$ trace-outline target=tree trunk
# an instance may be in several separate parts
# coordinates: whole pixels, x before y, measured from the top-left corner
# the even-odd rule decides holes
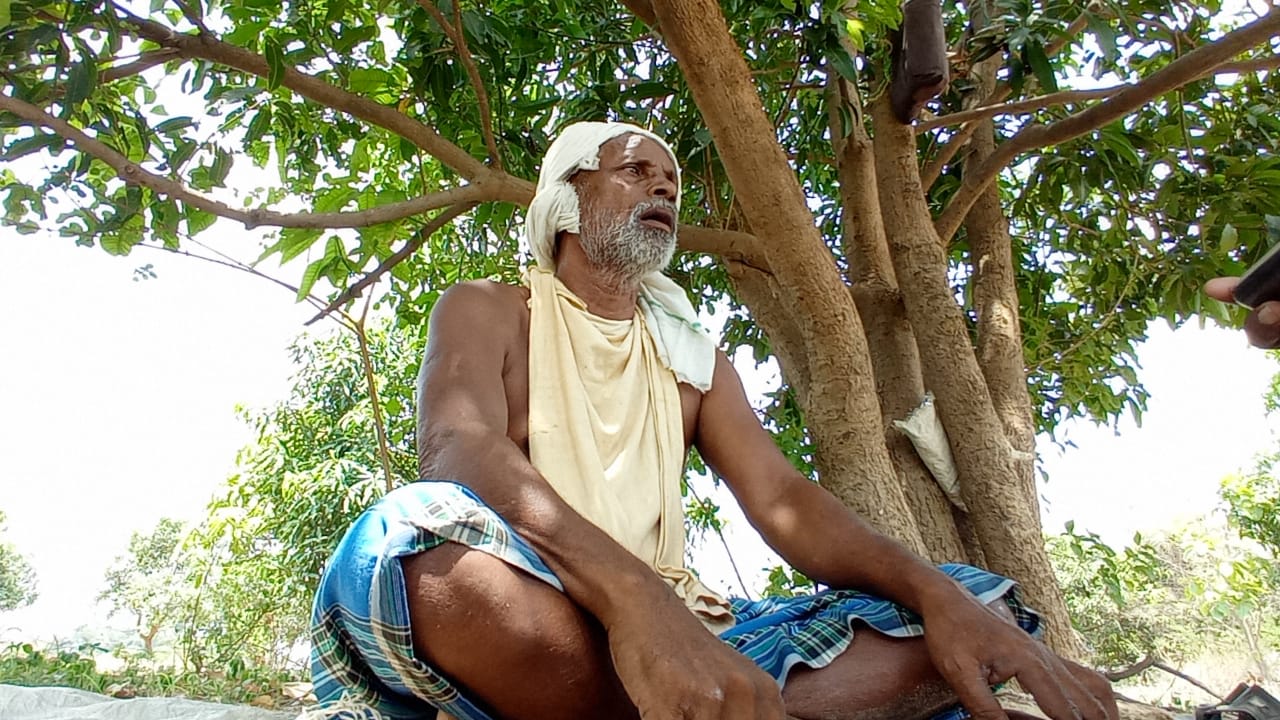
[[[993,183],[981,194],[966,218],[964,226],[969,243],[974,306],[977,316],[977,356],[997,414],[1013,451],[1014,466],[1029,505],[1039,522],[1039,503],[1034,481],[1035,427],[1030,395],[1028,391],[1019,314],[1020,308],[1008,221],[1003,211],[998,183]],[[970,105],[981,105],[997,85],[996,74],[1002,62],[997,56],[976,64],[971,75],[976,82]],[[965,167],[971,167],[987,159],[995,150],[994,122],[988,119],[981,122],[973,134]],[[976,31],[985,14],[974,12],[974,22]]]
[[[925,398],[918,350],[897,286],[880,213],[873,152],[856,91],[833,73],[829,76],[827,97],[834,154],[837,160],[842,208],[844,249],[851,292],[865,331],[880,409],[885,442],[900,485],[930,559],[936,562],[969,561],[952,518],[953,507],[920,459],[909,439],[890,424],[905,417]],[[849,136],[842,138],[841,103],[850,109],[854,118]]]
[[[966,323],[947,279],[947,259],[933,225],[917,169],[914,132],[895,120],[885,98],[872,104],[880,201],[894,267],[920,352],[925,385],[937,396],[937,406],[959,471],[962,493],[990,569],[1020,581],[1027,600],[1045,616],[1046,640],[1057,651],[1073,657],[1079,654],[1063,600],[1046,553],[1037,518],[1032,518],[1010,458],[1010,448],[971,346]]]
[[[924,546],[899,487],[884,443],[875,393],[865,338],[849,292],[819,234],[798,181],[776,139],[775,129],[765,114],[741,50],[730,35],[719,5],[713,0],[659,0],[652,4],[667,45],[677,60],[710,131],[749,226],[759,238],[788,315],[796,320],[805,346],[810,390],[804,409],[816,450],[821,483],[846,503],[875,510],[866,517],[874,526],[899,538],[912,549],[923,553]]]

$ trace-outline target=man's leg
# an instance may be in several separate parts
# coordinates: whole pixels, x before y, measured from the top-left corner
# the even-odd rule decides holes
[[[908,720],[928,718],[956,704],[958,699],[934,668],[923,638],[892,638],[864,627],[855,637],[849,648],[828,665],[820,669],[798,668],[791,672],[783,692],[788,712],[798,720],[855,720],[889,718]],[[1087,686],[1099,696],[1112,691],[1108,682],[1101,676],[1073,663],[1067,664],[1075,681]],[[992,609],[1010,622],[1015,622],[1012,613],[1002,598],[989,603]],[[1010,710],[1010,720],[1033,720],[1033,716]]]
[[[614,671],[602,627],[561,592],[486,553],[451,542],[402,560],[408,596],[415,654],[452,680],[464,693],[492,709],[500,718],[526,720],[584,720],[592,718],[626,720],[637,715]]]
[[[789,713],[800,720],[861,720],[865,718],[891,718],[907,720],[927,718],[954,704],[957,699],[934,669],[923,640],[919,638],[891,638],[865,627],[856,633],[851,646],[828,665],[819,669],[798,667],[790,673],[783,692],[784,700]]]

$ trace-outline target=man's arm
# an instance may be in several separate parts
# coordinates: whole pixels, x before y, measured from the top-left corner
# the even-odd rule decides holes
[[[420,466],[423,477],[453,480],[469,487],[514,527],[558,576],[571,599],[600,621],[608,636],[616,672],[643,717],[777,720],[781,715],[781,699],[773,679],[714,638],[652,570],[566,504],[507,436],[508,408],[502,376],[509,349],[522,340],[518,312],[502,287],[484,283],[469,283],[453,287],[440,298],[432,313],[428,346],[419,378],[418,419]],[[530,382],[554,380],[531,377]]]
[[[718,354],[712,389],[703,397],[695,443],[709,466],[723,478],[743,508],[746,517],[775,551],[807,576],[832,587],[857,589],[883,597],[920,613],[928,630],[924,635],[934,664],[976,719],[985,720],[1005,717],[987,686],[1016,677],[1054,720],[1115,718],[1115,701],[1085,687],[1059,658],[989,608],[940,571],[893,540],[875,531],[829,493],[794,470],[761,425],[748,401],[736,371],[723,353]]]

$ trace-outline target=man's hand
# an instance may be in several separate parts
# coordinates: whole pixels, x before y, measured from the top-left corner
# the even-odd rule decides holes
[[[1118,711],[1109,683],[1100,675],[1059,657],[1008,619],[980,603],[967,592],[957,588],[957,592],[924,609],[926,631],[924,636],[933,664],[975,720],[1007,720],[1007,715],[995,700],[989,686],[1015,678],[1033,696],[1042,710],[1053,720],[1118,720]]]
[[[1257,347],[1270,349],[1280,347],[1280,302],[1264,302],[1251,311],[1245,322],[1245,331],[1250,343]],[[1241,279],[1237,277],[1222,277],[1212,279],[1205,284],[1205,292],[1209,297],[1225,302],[1234,302],[1234,291]]]
[[[782,720],[786,717],[779,687],[775,680],[752,662],[726,645],[705,629],[689,611],[673,597],[671,602],[632,615],[606,629],[616,673],[643,720]]]

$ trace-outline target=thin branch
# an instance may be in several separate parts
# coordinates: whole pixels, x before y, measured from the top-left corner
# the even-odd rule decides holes
[[[914,126],[917,133],[925,132],[941,127],[978,121],[999,115],[1024,114],[1054,106],[1107,98],[1135,84],[1127,83],[1122,85],[1086,90],[1068,90],[1014,102],[1001,104],[990,104],[980,107],[935,117],[918,123]],[[1205,70],[1199,77],[1210,75],[1241,74],[1274,70],[1280,68],[1280,54],[1266,57],[1227,63]]]
[[[1090,17],[1089,12],[1095,9],[1092,3],[1089,8],[1072,21],[1060,36],[1045,46],[1045,54],[1051,58],[1055,56],[1064,49],[1081,33],[1087,28]]]
[[[398,251],[384,260],[373,270],[343,292],[319,313],[304,324],[308,326],[318,321],[359,295],[365,288],[374,283],[383,275],[418,249],[437,231],[459,216],[475,207],[476,202],[459,204],[442,211],[425,226]]]
[[[1273,55],[1223,64],[1214,69],[1214,74],[1243,74],[1280,69],[1280,54]]]
[[[437,7],[433,0],[418,0],[420,6],[428,11],[450,39],[477,95],[483,137],[489,152],[492,167],[501,171],[502,163],[493,131],[489,99],[482,79],[466,42],[459,0],[453,0],[453,10],[457,22],[456,26],[448,22],[442,11]]]
[[[200,4],[203,0],[173,0],[179,8],[183,16],[202,34],[209,34],[209,29],[205,26],[203,16],[203,9]]]
[[[968,142],[981,123],[977,121],[971,121],[961,126],[951,138],[939,149],[938,153],[921,171],[921,177],[922,187],[927,191],[936,182],[942,171]]]
[[[741,574],[736,561],[724,535],[722,528],[718,525],[712,527],[718,536],[725,551],[736,578],[743,592],[743,597],[747,599],[751,599],[751,594]],[[697,492],[692,483],[686,483],[686,487],[697,503],[705,508],[707,503],[703,499]]]
[[[1228,33],[1218,40],[1190,51],[1146,78],[1124,88],[1109,98],[1082,111],[1047,125],[1040,124],[1028,126],[999,146],[993,154],[965,175],[962,185],[935,223],[940,238],[945,244],[949,241],[980,194],[998,175],[1005,166],[1021,153],[1034,148],[1065,142],[1125,116],[1153,99],[1206,75],[1241,53],[1268,40],[1280,31],[1280,12],[1274,9],[1261,19]]]
[[[1161,662],[1155,662],[1154,667],[1177,677],[1193,685],[1221,701],[1225,700],[1224,698],[1200,681]]]
[[[715,255],[744,264],[758,271],[771,274],[768,262],[760,250],[757,237],[747,233],[730,230],[714,229],[697,226],[680,224],[677,235],[680,248],[684,251]]]
[[[153,245],[145,243],[139,243],[133,247],[166,252],[172,254],[212,264],[247,273],[266,280],[290,291],[296,296],[299,288],[284,281],[261,272],[252,267],[232,258],[227,258],[224,254],[222,259],[198,254],[178,248],[172,248],[161,245]],[[322,307],[323,303],[311,294],[303,298],[317,308]]]
[[[246,210],[232,207],[222,202],[188,188],[179,182],[146,170],[102,142],[85,134],[82,130],[21,100],[0,95],[0,110],[7,110],[30,123],[47,128],[70,141],[80,149],[112,167],[125,182],[144,186],[160,194],[218,216],[240,221],[249,229],[262,226],[317,229],[356,228],[395,221],[458,203],[475,203],[499,200],[505,193],[498,187],[504,184],[501,180],[469,185],[429,194],[417,198],[360,211],[320,213],[297,213],[287,214],[261,209]]]
[[[1118,670],[1103,673],[1107,680],[1111,682],[1118,682],[1138,675],[1153,667],[1156,662],[1155,656],[1148,655],[1140,661],[1126,668]]]
[[[371,357],[365,323],[372,294],[366,300],[366,304],[358,321],[346,316],[356,336],[361,359],[361,363],[373,411],[376,435],[379,447],[379,458],[384,474],[385,493],[390,493],[394,488],[392,469],[384,419]]]
[[[999,115],[1030,113],[1050,107],[1109,97],[1127,86],[1122,86],[1085,90],[1068,90],[1009,103],[988,105],[935,117],[916,124],[915,131],[919,133],[947,126],[978,121]]]
[[[312,101],[386,129],[408,140],[473,183],[490,179],[501,173],[487,166],[425,124],[413,119],[391,107],[382,105],[292,68],[285,68],[280,79],[281,85]],[[271,68],[265,57],[220,40],[210,34],[191,35],[177,32],[159,23],[138,17],[117,5],[112,5],[121,15],[120,22],[132,28],[138,37],[178,51],[182,57],[205,60],[263,78],[271,77]],[[510,190],[513,196],[532,196],[532,183],[511,177]]]
[[[135,60],[126,64],[111,67],[101,72],[99,81],[104,84],[114,82],[132,76],[137,75],[178,56],[177,51],[171,48],[163,48],[157,50],[149,51],[142,54]]]
[[[1118,682],[1135,676],[1152,668],[1161,670],[1189,683],[1204,691],[1221,702],[1225,701],[1223,697],[1201,682],[1175,669],[1160,661],[1154,655],[1147,655],[1142,660],[1127,668],[1111,672],[1107,672],[1103,674],[1110,682]]]

